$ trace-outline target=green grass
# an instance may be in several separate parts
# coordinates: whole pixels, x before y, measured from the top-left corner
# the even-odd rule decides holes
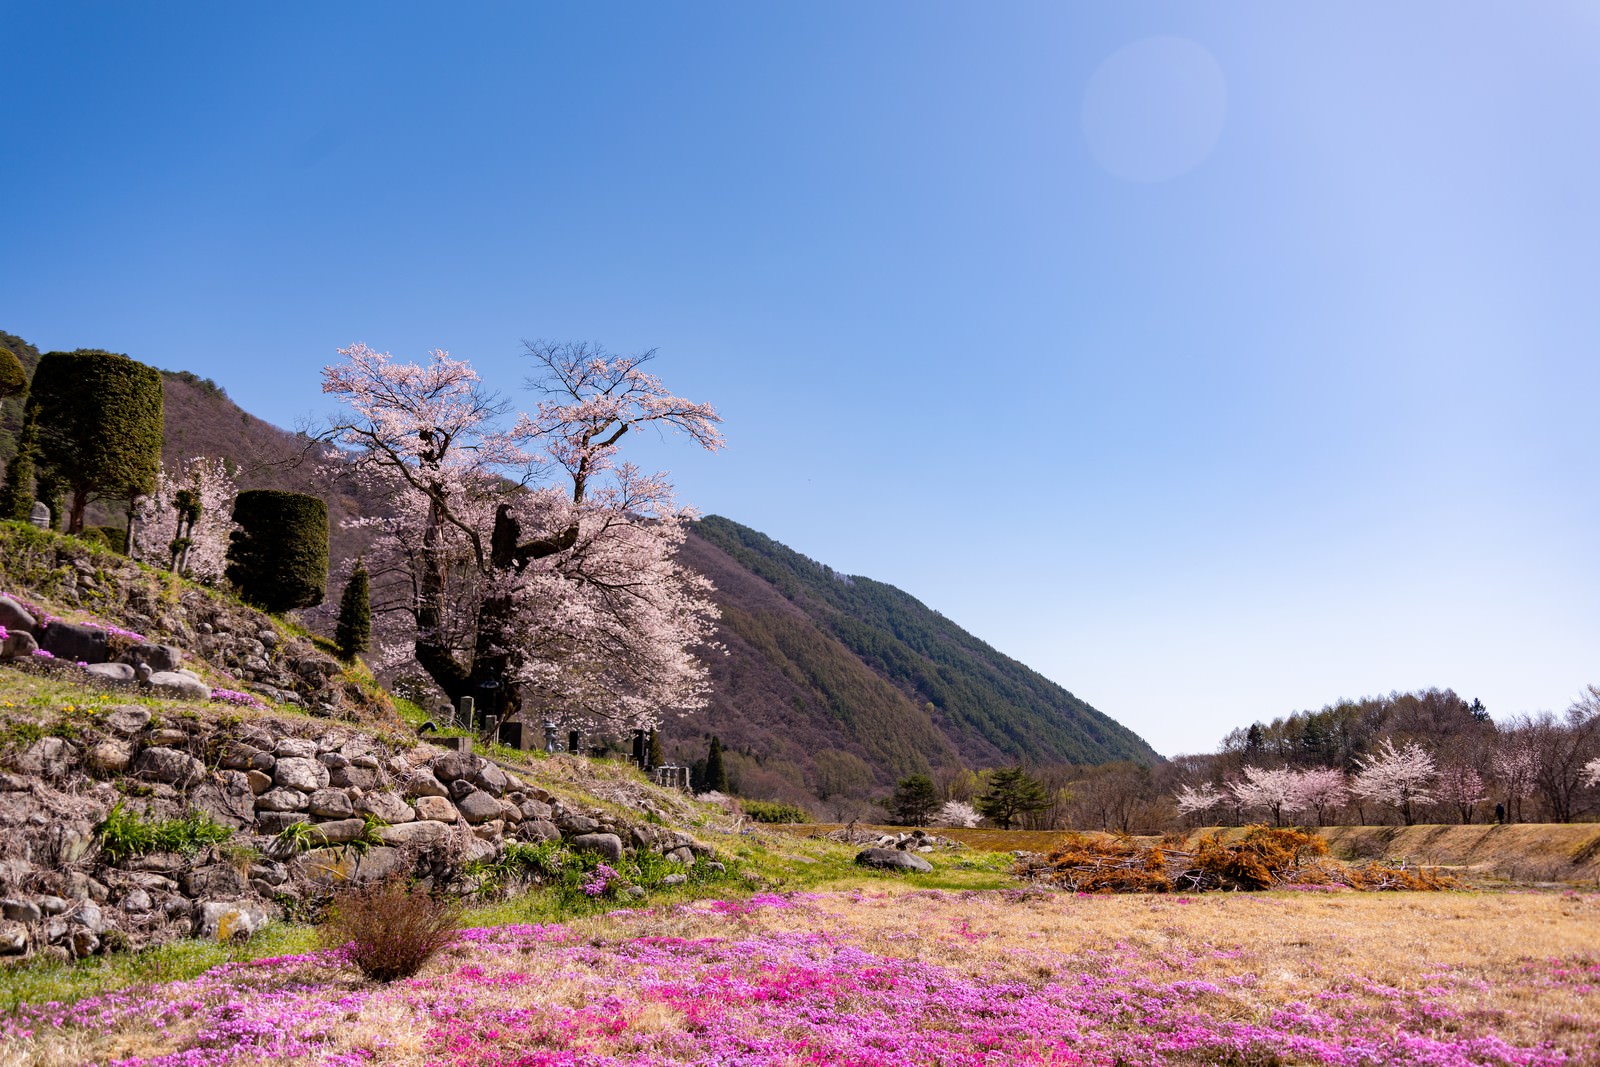
[[[147,821],[124,809],[124,802],[119,800],[96,828],[104,855],[114,863],[124,858],[154,852],[177,852],[190,854],[208,845],[225,841],[233,835],[233,829],[216,823],[208,814],[194,812],[172,819]]]

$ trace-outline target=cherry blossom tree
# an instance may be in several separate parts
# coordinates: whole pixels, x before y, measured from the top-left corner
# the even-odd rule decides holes
[[[358,476],[394,503],[391,516],[358,520],[377,535],[368,568],[400,581],[403,597],[382,614],[386,624],[401,618],[403,639],[386,641],[380,657],[389,662],[411,656],[452,701],[497,692],[507,713],[524,707],[571,724],[649,727],[665,708],[685,711],[704,705],[707,675],[695,649],[711,645],[716,614],[709,583],[673,560],[695,513],[676,504],[664,474],[648,474],[617,458],[621,440],[637,428],[680,431],[709,451],[723,446],[714,409],[676,397],[643,368],[653,354],[621,358],[586,344],[530,343],[525,347],[536,371],[530,383],[543,399],[507,424],[508,404],[486,389],[470,365],[435,349],[425,364],[403,364],[360,344],[339,351],[344,361],[324,370],[323,390],[346,405],[325,436],[349,452]]]
[[[1431,803],[1435,798],[1429,787],[1438,775],[1433,758],[1415,742],[1407,742],[1403,748],[1397,750],[1391,738],[1385,738],[1373,753],[1356,761],[1360,769],[1350,786],[1353,794],[1393,806],[1408,826],[1414,824],[1417,805]]]
[[[1589,786],[1600,786],[1600,757],[1596,757],[1585,764],[1583,773],[1584,783]]]
[[[231,515],[237,488],[224,460],[198,456],[184,462],[175,474],[159,466],[154,492],[139,499],[135,510],[133,557],[206,583],[214,583],[222,578],[230,535],[236,527]]]
[[[1300,799],[1297,791],[1298,773],[1289,768],[1268,769],[1246,765],[1241,769],[1245,780],[1228,783],[1230,790],[1242,807],[1264,809],[1271,813],[1276,825],[1282,825],[1282,815],[1299,810]]]
[[[1343,771],[1333,768],[1312,768],[1297,772],[1292,788],[1296,810],[1309,810],[1315,812],[1319,825],[1324,825],[1327,812],[1337,809],[1346,803],[1349,794],[1347,778]]]
[[[1504,736],[1491,754],[1490,769],[1507,801],[1505,805],[1507,816],[1513,821],[1522,821],[1522,801],[1532,794],[1540,769],[1540,756],[1532,738],[1524,731],[1516,731]]]
[[[1477,770],[1463,763],[1452,763],[1441,767],[1435,791],[1440,802],[1453,806],[1463,824],[1470,823],[1476,806],[1487,798],[1488,794],[1482,777]]]
[[[939,826],[969,828],[976,827],[983,816],[970,804],[956,799],[944,803],[934,818],[934,825]]]
[[[1178,811],[1182,816],[1196,815],[1209,811],[1224,801],[1227,797],[1215,784],[1207,782],[1197,788],[1186,784],[1180,787],[1174,797]]]

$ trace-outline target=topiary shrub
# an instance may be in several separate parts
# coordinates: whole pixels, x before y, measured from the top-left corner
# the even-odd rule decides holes
[[[131,498],[150,492],[154,487],[163,434],[162,379],[159,372],[126,356],[97,350],[70,351],[43,354],[32,378],[25,414],[38,436],[34,455],[40,482],[58,485],[68,500],[67,533],[82,532],[86,504],[94,498]]]
[[[341,596],[335,635],[340,657],[346,661],[352,661],[359,653],[370,649],[371,631],[371,611],[368,573],[359,558]]]
[[[745,815],[757,822],[777,824],[800,824],[812,822],[810,814],[804,809],[792,804],[776,801],[764,801],[742,800],[739,805]]]
[[[245,600],[269,612],[278,613],[321,603],[326,593],[329,559],[327,506],[315,496],[274,490],[251,490],[240,493],[234,502],[233,519],[239,528],[231,534],[225,575]]]
[[[8,347],[0,347],[0,399],[20,393],[27,385],[28,381],[26,371],[18,357]]]

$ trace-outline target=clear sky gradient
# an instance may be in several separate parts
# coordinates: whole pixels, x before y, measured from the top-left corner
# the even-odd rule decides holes
[[[656,347],[667,384],[724,412],[730,449],[707,459],[675,440],[643,442],[640,461],[674,470],[684,500],[750,525],[835,568],[892,582],[1129,725],[1164,753],[1210,750],[1230,728],[1345,697],[1446,685],[1498,714],[1561,708],[1600,674],[1600,360],[1600,6],[1578,3],[1451,3],[1390,5],[1218,4],[0,4],[0,326],[46,349],[99,346],[217,379],[244,408],[286,427],[325,410],[317,372],[355,340],[411,358],[442,346],[511,392],[521,387],[520,339],[590,339],[624,352]]]

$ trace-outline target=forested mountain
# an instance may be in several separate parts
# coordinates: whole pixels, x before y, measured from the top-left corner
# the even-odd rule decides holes
[[[808,782],[826,774],[817,757],[846,752],[867,761],[880,783],[908,773],[959,767],[983,768],[1024,761],[1040,764],[1098,764],[1122,759],[1151,764],[1161,759],[1143,739],[1031,669],[1000,653],[901,590],[867,578],[841,574],[731,520],[713,515],[697,523],[682,558],[716,583],[729,657],[712,665],[717,684],[712,707],[700,717],[704,730],[717,733],[728,749],[760,756],[760,772],[746,766],[745,776],[794,778],[793,763]],[[745,788],[775,793],[780,781]]]
[[[870,579],[839,574],[725,517],[709,517],[694,525],[681,560],[714,581],[722,617],[719,638],[728,653],[709,656],[715,692],[709,709],[662,726],[667,759],[688,764],[704,756],[711,734],[722,740],[736,784],[748,795],[797,801],[840,796],[864,797],[911,773],[952,774],[1015,763],[1092,765],[1121,760],[1153,765],[1161,758],[1137,735],[1022,664],[998,652],[899,589]],[[239,488],[274,488],[314,493],[328,500],[335,567],[364,548],[339,520],[381,507],[307,457],[309,440],[248,415],[213,382],[186,372],[163,371],[164,460],[170,469],[195,455],[224,459],[235,472]],[[31,372],[39,353],[22,339],[0,335]],[[113,521],[115,508],[96,521]]]

